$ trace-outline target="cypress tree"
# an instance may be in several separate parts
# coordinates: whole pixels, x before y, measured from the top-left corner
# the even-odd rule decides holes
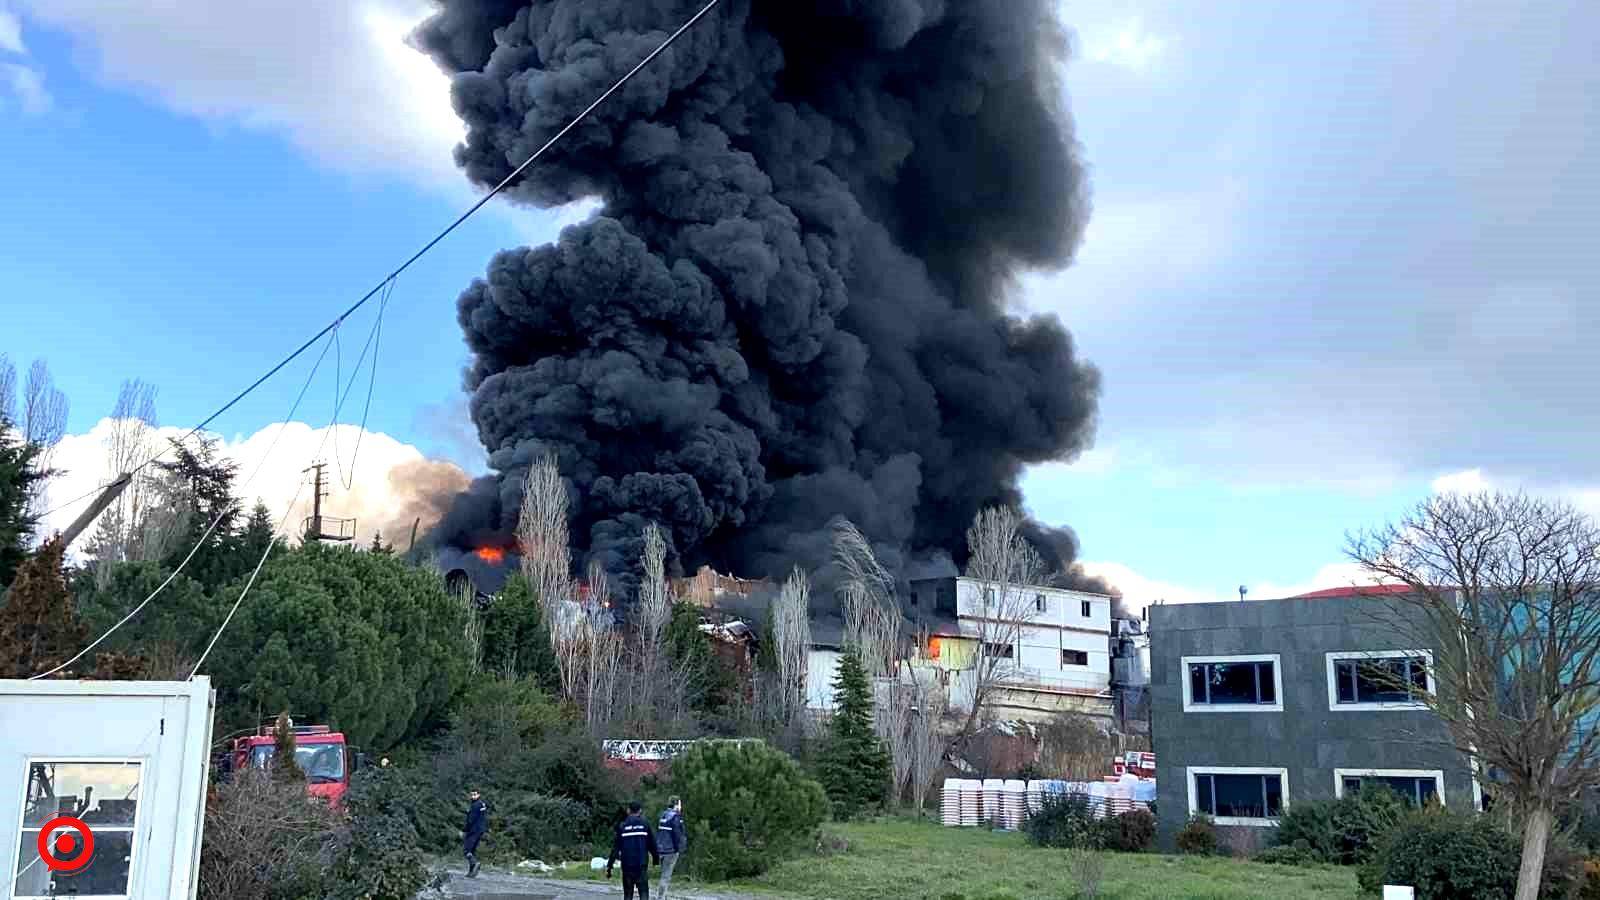
[[[274,732],[275,753],[272,758],[271,771],[274,779],[285,781],[305,781],[305,776],[296,759],[296,740],[287,710],[277,717]]]
[[[856,816],[866,807],[880,804],[886,795],[890,779],[890,759],[873,728],[873,703],[869,682],[858,652],[853,648],[847,648],[840,661],[834,685],[835,711],[830,723],[828,739],[818,762],[819,779],[824,786],[834,807],[835,817],[842,820]]]
[[[5,417],[0,413],[0,590],[10,584],[23,560],[28,557],[29,545],[36,523],[28,509],[30,494],[35,484],[47,474],[35,465],[40,448],[23,440]]]

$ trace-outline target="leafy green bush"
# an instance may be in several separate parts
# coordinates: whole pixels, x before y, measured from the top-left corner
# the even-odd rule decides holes
[[[1150,848],[1154,841],[1157,825],[1154,815],[1142,809],[1134,809],[1103,821],[1107,848],[1122,852],[1141,852]]]
[[[1511,897],[1515,888],[1520,851],[1514,839],[1488,816],[1434,809],[1411,812],[1380,841],[1369,863],[1361,868],[1359,876],[1363,889],[1375,892],[1384,884],[1415,885],[1418,900],[1491,900]]]
[[[1278,854],[1280,860],[1300,855],[1313,863],[1329,863],[1341,865],[1360,865],[1370,858],[1377,843],[1406,815],[1408,807],[1403,799],[1393,791],[1381,785],[1368,785],[1335,801],[1296,803],[1283,811],[1273,838],[1274,847],[1297,847],[1297,854]]]
[[[518,792],[502,798],[494,812],[491,824],[498,824],[521,857],[552,861],[588,858],[596,853],[595,837],[585,829],[592,818],[590,807],[579,801],[526,792]],[[607,847],[600,850],[600,856],[609,851]]]
[[[1255,860],[1263,863],[1293,866],[1310,866],[1325,863],[1325,858],[1317,852],[1304,840],[1297,840],[1291,844],[1278,844],[1268,848],[1256,855]]]
[[[1216,830],[1209,818],[1204,816],[1193,816],[1176,836],[1176,845],[1179,853],[1191,855],[1213,855],[1217,852],[1218,842]]]
[[[412,900],[430,878],[423,856],[418,835],[412,820],[407,788],[402,779],[393,768],[368,768],[356,773],[346,794],[346,806],[352,823],[344,836],[333,871],[334,890],[327,896],[342,900]]]
[[[1089,799],[1086,795],[1069,793],[1050,793],[1044,795],[1038,808],[1024,819],[1022,829],[1030,842],[1041,847],[1100,850],[1107,846],[1109,829],[1096,819]]]
[[[718,880],[759,875],[782,858],[816,846],[818,828],[828,813],[828,798],[821,785],[807,777],[790,756],[761,742],[704,741],[693,745],[673,759],[669,776],[658,790],[682,796],[688,827],[688,849],[680,865],[695,877]],[[652,798],[651,810],[660,808],[665,796]]]

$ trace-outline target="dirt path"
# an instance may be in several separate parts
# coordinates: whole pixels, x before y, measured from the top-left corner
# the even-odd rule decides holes
[[[620,877],[605,884],[553,879],[485,867],[475,879],[466,879],[460,867],[445,867],[450,876],[442,891],[445,897],[468,897],[480,900],[597,900],[602,897],[622,897]],[[680,890],[675,884],[669,900],[757,900],[752,895]]]

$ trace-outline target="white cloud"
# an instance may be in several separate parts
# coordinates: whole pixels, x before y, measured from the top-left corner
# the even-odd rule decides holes
[[[4,2],[0,2],[0,52],[4,52],[19,55],[26,55],[28,51],[22,37],[20,20],[15,13],[10,11]]]
[[[352,0],[348,2],[283,4],[274,0],[238,0],[228,3],[128,3],[123,0],[20,0],[30,20],[66,31],[79,41],[78,51],[92,58],[91,67],[104,82],[142,92],[180,113],[255,130],[279,133],[316,158],[352,172],[421,173],[457,189],[465,182],[454,167],[450,151],[465,133],[450,104],[448,79],[422,54],[404,43],[405,35],[432,9],[427,0]]]
[[[1434,479],[1431,484],[1434,493],[1475,493],[1487,491],[1523,492],[1537,496],[1567,501],[1579,510],[1593,517],[1600,517],[1600,486],[1569,483],[1546,483],[1534,480],[1492,475],[1479,467],[1445,474]]]
[[[1078,30],[1083,58],[1091,62],[1107,64],[1141,74],[1147,74],[1156,68],[1175,42],[1173,38],[1147,31],[1141,19],[1135,17],[1115,24],[1091,25]]]
[[[16,99],[25,114],[36,115],[47,111],[52,105],[51,97],[44,87],[42,75],[35,69],[25,65],[7,62],[0,64],[0,82]]]
[[[356,519],[357,540],[367,542],[378,529],[398,546],[405,546],[413,522],[420,518],[422,532],[436,522],[444,510],[436,500],[466,486],[468,476],[452,463],[428,459],[415,447],[380,432],[362,432],[358,425],[338,425],[336,435],[304,423],[272,424],[252,434],[221,442],[220,449],[240,466],[237,490],[248,508],[259,498],[279,520],[296,501],[284,531],[298,537],[303,519],[310,515],[311,487],[301,487],[310,477],[301,473],[319,456],[326,461],[329,493],[324,502],[323,515]],[[104,443],[114,424],[105,418],[86,433],[65,436],[52,455],[51,465],[64,473],[49,484],[46,508],[52,508],[111,480]],[[64,528],[91,502],[88,498],[52,513],[44,525],[49,532]],[[179,436],[184,429],[169,427],[158,429],[158,440]],[[335,437],[338,443],[339,462],[335,463]]]
[[[1173,604],[1238,601],[1237,584],[1201,587],[1181,585],[1145,577],[1128,566],[1116,562],[1086,561],[1081,563],[1086,573],[1104,578],[1121,591],[1126,604],[1133,612],[1158,602]],[[1318,590],[1372,584],[1371,580],[1353,563],[1334,563],[1323,566],[1305,580],[1286,584],[1267,582],[1248,584],[1246,598],[1252,600],[1287,598]]]

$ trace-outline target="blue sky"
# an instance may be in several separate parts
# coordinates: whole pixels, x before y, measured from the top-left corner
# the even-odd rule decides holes
[[[1593,141],[1600,66],[1584,42],[1600,25],[1592,3],[1501,3],[1467,11],[1448,3],[1211,4],[1135,2],[1115,7],[1063,6],[1078,51],[1063,80],[1092,172],[1095,212],[1075,267],[1024,281],[1018,307],[1059,313],[1106,376],[1099,444],[1084,459],[1031,472],[1024,487],[1034,513],[1078,530],[1087,560],[1141,600],[1229,598],[1243,582],[1255,597],[1337,582],[1343,532],[1383,521],[1438,487],[1518,484],[1567,495],[1596,510],[1600,477],[1586,439],[1600,424],[1591,386],[1597,381],[1594,212],[1600,205],[1600,164]],[[195,3],[151,10],[111,1],[0,0],[0,240],[7,327],[0,348],[19,363],[43,355],[73,403],[70,430],[81,436],[109,411],[123,377],[155,381],[163,423],[191,425],[334,316],[474,198],[447,155],[457,130],[441,79],[398,39],[427,9],[422,0],[363,0],[307,6],[288,18],[271,2]],[[387,318],[371,428],[426,454],[478,466],[457,384],[466,355],[454,318],[454,297],[495,250],[553,236],[561,214],[491,206],[399,280]],[[241,439],[282,418],[306,370],[296,367],[217,423],[218,432]],[[324,372],[299,421],[324,424],[333,390]],[[346,326],[347,361],[365,337],[365,317]]]

